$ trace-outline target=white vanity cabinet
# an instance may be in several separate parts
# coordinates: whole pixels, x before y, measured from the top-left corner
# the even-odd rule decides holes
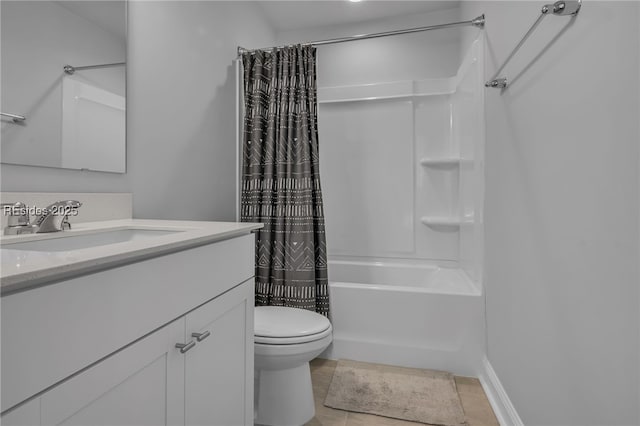
[[[221,303],[215,300],[186,315],[186,332],[187,340],[195,341],[197,345],[184,354],[185,397],[184,402],[185,424],[190,426],[211,425],[253,425],[253,365],[254,361],[253,302],[254,287],[253,279],[219,297]],[[208,336],[198,342],[193,333]]]
[[[168,325],[117,353],[96,364],[43,394],[39,397],[41,425],[75,425],[79,426],[96,425],[154,425],[183,424],[183,400],[184,378],[182,366],[184,356],[174,348],[175,342],[181,340],[184,334],[184,320],[178,320]]]
[[[7,296],[2,298],[2,425],[213,425],[228,426],[253,424],[253,286],[254,235],[237,237]],[[175,344],[189,344],[182,351]]]

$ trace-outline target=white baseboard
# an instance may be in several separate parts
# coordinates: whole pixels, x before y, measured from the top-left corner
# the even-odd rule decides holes
[[[496,416],[498,421],[501,426],[524,426],[524,425],[495,372],[486,356],[483,360],[483,371],[480,375],[479,379]]]

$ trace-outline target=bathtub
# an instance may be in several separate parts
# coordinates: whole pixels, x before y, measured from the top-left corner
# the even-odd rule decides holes
[[[481,371],[481,362],[484,351],[484,299],[480,290],[462,270],[405,262],[362,262],[335,260],[329,262],[329,280],[333,330],[333,343],[320,357],[334,359],[348,359],[409,367],[426,368],[448,371],[460,375],[477,376]]]

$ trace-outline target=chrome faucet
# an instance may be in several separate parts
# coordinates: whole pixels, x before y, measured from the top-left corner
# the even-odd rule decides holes
[[[81,202],[73,200],[66,200],[62,201],[58,201],[45,208],[43,214],[38,217],[35,221],[35,225],[38,226],[37,234],[38,233],[58,232],[67,229],[71,229],[71,225],[68,220],[68,215],[77,215],[77,209],[82,206]]]
[[[7,225],[4,230],[4,235],[14,235],[34,233],[38,231],[38,227],[30,223],[29,210],[25,204],[21,202],[14,203],[2,203],[1,206],[3,210],[3,215],[8,216]]]

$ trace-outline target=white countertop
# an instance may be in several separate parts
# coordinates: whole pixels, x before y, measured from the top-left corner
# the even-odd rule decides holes
[[[133,262],[249,233],[253,230],[262,228],[262,224],[252,223],[189,221],[127,219],[74,224],[72,229],[54,233],[50,233],[8,236],[3,235],[0,239],[2,247],[2,259],[0,273],[0,290],[2,296],[36,287],[44,284]],[[165,235],[68,251],[47,251],[11,250],[11,243],[23,242],[90,234],[121,229],[135,229],[181,231]]]

